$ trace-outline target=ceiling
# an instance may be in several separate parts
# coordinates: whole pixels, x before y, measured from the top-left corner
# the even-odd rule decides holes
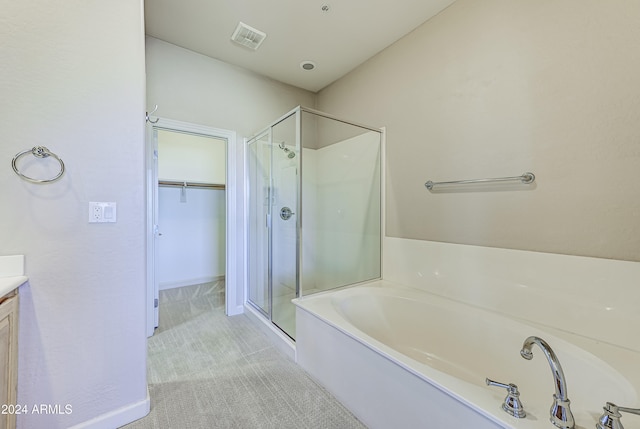
[[[333,82],[399,39],[448,6],[456,0],[218,0],[145,0],[145,20],[146,34],[187,49],[255,72],[290,85],[316,92]],[[240,21],[268,35],[256,52],[231,41],[231,36]],[[312,61],[317,66],[312,70],[302,70],[301,63],[305,61]]]

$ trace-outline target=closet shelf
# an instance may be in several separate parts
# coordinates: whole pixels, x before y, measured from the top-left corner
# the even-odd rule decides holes
[[[191,188],[212,189],[225,190],[226,186],[223,184],[203,183],[199,182],[177,181],[159,180],[157,185],[164,187],[170,187]]]

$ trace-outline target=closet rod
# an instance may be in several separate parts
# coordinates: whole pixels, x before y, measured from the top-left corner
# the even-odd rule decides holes
[[[225,190],[226,186],[223,184],[203,183],[199,182],[173,181],[159,180],[158,183],[159,186],[168,187],[177,187],[184,188],[182,187],[193,188],[212,189]]]

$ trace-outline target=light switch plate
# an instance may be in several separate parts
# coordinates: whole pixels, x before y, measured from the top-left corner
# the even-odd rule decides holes
[[[111,223],[116,222],[117,218],[117,206],[115,202],[89,202],[89,223]]]

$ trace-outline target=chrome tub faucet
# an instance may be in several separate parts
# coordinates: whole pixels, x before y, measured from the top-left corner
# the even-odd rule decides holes
[[[620,407],[613,403],[607,402],[605,406],[603,407],[604,413],[599,419],[596,425],[596,429],[625,429],[620,421],[621,416],[620,411],[640,415],[640,409],[635,409],[624,407]]]
[[[530,336],[524,342],[520,353],[523,358],[530,360],[533,358],[532,348],[534,344],[537,344],[545,354],[551,368],[552,374],[554,378],[555,392],[553,396],[554,400],[550,410],[550,420],[552,424],[561,429],[575,429],[575,423],[573,415],[570,409],[570,401],[567,395],[567,389],[565,377],[562,368],[558,359],[551,347],[541,338],[534,336]]]

